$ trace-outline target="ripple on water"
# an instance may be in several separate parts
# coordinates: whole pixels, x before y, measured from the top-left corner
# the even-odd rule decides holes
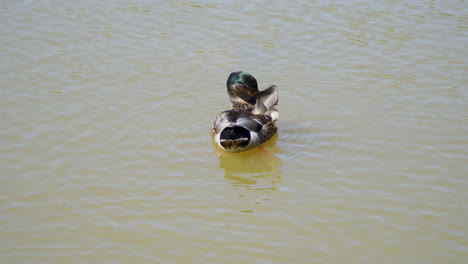
[[[215,115],[219,109],[211,109],[219,102],[214,93],[203,91],[204,96],[200,98],[200,91],[196,89],[178,89],[178,92],[167,92],[163,94],[156,92],[148,91],[135,94],[129,94],[110,100],[103,100],[100,104],[89,109],[76,116],[69,125],[71,131],[83,131],[74,137],[77,142],[95,138],[98,143],[95,147],[101,146],[117,149],[117,146],[128,148],[154,150],[161,157],[171,152],[174,159],[182,159],[186,155],[191,155],[196,158],[200,153],[200,144],[209,143],[209,129]]]
[[[298,90],[293,93],[282,96],[280,103],[279,139],[284,148],[292,152],[284,159],[295,159],[299,155],[304,155],[317,158],[328,158],[333,155],[335,150],[331,149],[324,152],[318,147],[323,146],[332,146],[338,144],[338,137],[348,137],[352,136],[351,131],[356,131],[356,129],[364,129],[361,124],[364,118],[367,120],[372,119],[376,120],[380,118],[377,113],[373,112],[365,104],[366,97],[356,97],[356,92],[338,96],[333,96],[333,91],[338,90],[347,90],[352,91],[354,88],[342,83],[309,83],[307,88],[303,87],[300,89],[313,89],[316,91],[306,97],[304,93]]]

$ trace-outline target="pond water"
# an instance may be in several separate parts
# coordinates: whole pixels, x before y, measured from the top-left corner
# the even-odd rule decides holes
[[[468,50],[468,7],[465,1],[274,1],[130,2],[120,1],[1,1],[0,6],[0,70],[0,263],[465,263],[468,258]],[[279,85],[279,134],[260,148],[235,155],[215,150],[209,129],[217,113],[230,108],[225,83],[230,71],[246,70],[257,78],[261,90],[272,84]]]

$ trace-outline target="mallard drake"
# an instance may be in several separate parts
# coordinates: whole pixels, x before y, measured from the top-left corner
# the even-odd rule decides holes
[[[221,112],[216,118],[212,128],[212,135],[217,145],[222,149],[229,152],[241,152],[256,147],[270,139],[277,131],[276,122],[279,116],[278,112],[274,107],[278,102],[278,92],[277,87],[273,85],[262,91],[259,91],[256,79],[248,73],[243,71],[237,71],[230,74],[226,84],[229,97],[232,105],[232,109]]]

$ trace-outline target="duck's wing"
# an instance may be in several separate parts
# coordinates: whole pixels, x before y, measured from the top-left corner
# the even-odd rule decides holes
[[[213,125],[213,129],[214,129],[216,133],[220,133],[225,128],[228,126],[235,124],[238,120],[243,114],[240,112],[232,110],[227,110],[222,112],[217,116],[215,121]]]
[[[278,104],[278,90],[276,86],[274,84],[266,89],[258,93],[257,98],[257,100],[261,101],[267,109],[269,109],[274,106]]]
[[[262,115],[266,113],[267,111],[267,109],[263,102],[261,100],[257,100],[255,105],[252,111],[253,114],[256,115]]]
[[[241,126],[252,132],[257,132],[261,131],[264,125],[268,123],[272,119],[268,117],[270,116],[264,115],[255,115],[251,116],[242,116],[237,120],[236,125]]]
[[[269,122],[273,121],[271,116],[269,115],[269,111],[266,112],[266,114],[262,114],[254,115],[242,112],[232,110],[228,110],[219,114],[216,119],[213,125],[213,128],[216,134],[221,133],[226,127],[231,126],[239,126],[243,127],[252,132],[258,132],[262,130],[263,126]]]
[[[231,122],[229,119],[229,112],[231,111],[223,111],[225,112],[221,112],[216,118],[213,124],[213,130],[214,130],[216,134],[220,133],[223,129],[231,124]]]
[[[279,118],[279,113],[276,108],[273,107],[269,109],[265,112],[265,115],[267,115],[271,117],[272,121],[276,122]]]

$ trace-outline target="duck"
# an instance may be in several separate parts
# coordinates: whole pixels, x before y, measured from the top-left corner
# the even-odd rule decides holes
[[[263,91],[259,91],[257,81],[252,75],[244,71],[231,72],[226,83],[228,95],[230,99],[232,109],[221,112],[216,118],[212,126],[211,133],[217,146],[221,149],[228,152],[242,152],[259,146],[273,137],[277,132],[276,122],[279,117],[279,113],[275,107],[278,103],[278,90],[276,85],[272,85]]]

